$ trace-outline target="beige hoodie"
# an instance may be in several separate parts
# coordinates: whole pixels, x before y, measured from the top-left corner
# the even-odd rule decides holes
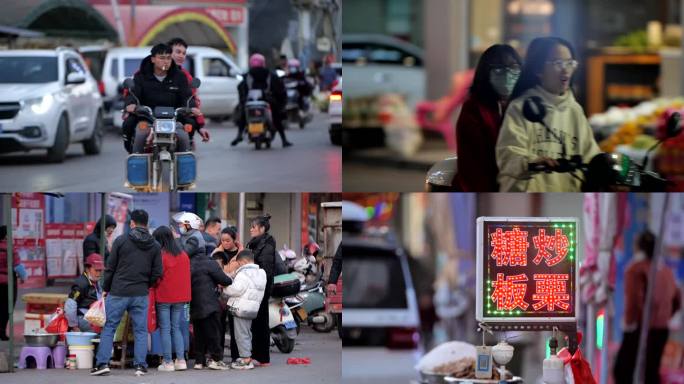
[[[531,173],[527,171],[529,163],[543,156],[555,159],[560,158],[562,153],[561,145],[555,137],[549,134],[541,124],[528,121],[524,118],[522,111],[524,100],[530,96],[540,96],[548,112],[544,120],[549,128],[564,139],[567,157],[578,154],[582,155],[584,163],[588,163],[600,150],[593,137],[593,133],[581,107],[576,101],[571,91],[561,96],[551,94],[539,86],[529,90],[511,102],[507,109],[498,138],[496,149],[497,165],[499,169],[498,180],[502,192],[572,192],[581,191],[581,182],[568,173]],[[575,173],[582,177],[581,173]]]

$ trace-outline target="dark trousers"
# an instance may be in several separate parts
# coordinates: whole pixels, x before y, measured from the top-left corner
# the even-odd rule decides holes
[[[636,366],[636,362],[639,342],[640,328],[632,332],[627,332],[623,333],[623,340],[617,355],[613,369],[614,378],[616,384],[632,384]],[[648,335],[646,353],[645,383],[654,384],[660,384],[659,370],[662,356],[668,337],[669,333],[668,329],[651,329]]]
[[[268,306],[269,294],[265,294],[260,306],[257,317],[252,322],[251,328],[252,334],[252,358],[256,360],[260,363],[270,363],[270,340],[269,313]],[[266,288],[265,292],[269,293],[271,289],[270,284]]]
[[[9,284],[0,284],[0,335],[4,337],[10,333],[6,333],[7,325],[9,321],[8,300]],[[14,276],[13,307],[16,305],[17,295],[18,291],[16,275],[12,274]],[[9,331],[12,332],[12,330]]]
[[[281,113],[276,111],[273,107],[271,107],[272,113],[272,117],[274,126],[279,134],[281,138],[283,144],[288,141],[285,135],[283,120],[287,117]],[[240,108],[241,112],[241,117],[237,120],[238,132],[236,139],[242,139],[245,131],[246,123],[245,111],[244,108]]]
[[[228,322],[227,318],[228,314],[227,308],[226,310],[221,310],[220,313],[220,320],[221,330],[220,343],[221,353],[224,354],[225,346],[225,336],[226,332],[228,329]]]
[[[234,320],[234,316],[233,316],[229,314],[228,317],[228,323],[230,334],[230,341],[231,359],[234,361],[240,357],[235,335]]]
[[[204,319],[193,319],[194,340],[195,364],[206,365],[206,356],[208,353],[213,361],[222,361],[223,357],[223,352],[220,348],[220,334],[221,330],[220,311],[216,311]]]

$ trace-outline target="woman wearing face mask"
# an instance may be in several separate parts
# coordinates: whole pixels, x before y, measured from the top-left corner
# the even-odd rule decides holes
[[[521,58],[511,46],[498,44],[487,49],[480,58],[474,77],[468,100],[464,103],[456,126],[458,161],[458,170],[453,185],[464,192],[478,191],[483,192],[495,192],[499,190],[496,179],[497,171],[495,156],[495,147],[503,115],[511,93],[518,79],[521,69]]]
[[[582,108],[576,101],[570,88],[572,76],[578,65],[573,48],[569,42],[554,36],[534,39],[529,46],[520,78],[511,96],[512,100],[506,112],[496,147],[496,158],[499,171],[498,180],[501,191],[554,192],[581,192],[581,183],[573,173],[530,173],[527,166],[531,163],[535,163],[558,166],[557,158],[581,155],[584,163],[588,163],[600,151],[593,137],[593,133]],[[541,123],[533,123],[525,119],[522,111],[525,99],[532,96],[540,97],[546,109],[545,123],[550,129],[550,133]]]

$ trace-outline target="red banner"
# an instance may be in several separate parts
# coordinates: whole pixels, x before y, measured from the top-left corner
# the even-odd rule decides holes
[[[27,274],[26,282],[18,284],[20,288],[40,288],[46,286],[45,255],[44,220],[45,212],[45,203],[44,196],[39,193],[14,193],[12,201],[12,210],[14,253],[18,255],[21,263],[25,267]]]

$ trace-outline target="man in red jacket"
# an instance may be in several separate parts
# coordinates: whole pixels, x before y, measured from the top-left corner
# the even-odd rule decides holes
[[[179,66],[187,78],[189,85],[192,81],[193,77],[183,66],[186,57],[188,44],[181,38],[177,37],[172,39],[167,43],[172,49],[172,58],[176,64]],[[209,140],[209,132],[204,128],[205,124],[205,118],[199,108],[201,106],[199,98],[197,94],[197,89],[192,89],[192,93],[194,97],[197,107],[192,109],[193,114],[196,118],[197,123],[199,127],[198,131],[201,136],[203,141],[205,142]],[[194,151],[195,148],[193,138],[194,134],[194,131],[190,133],[190,141]]]

